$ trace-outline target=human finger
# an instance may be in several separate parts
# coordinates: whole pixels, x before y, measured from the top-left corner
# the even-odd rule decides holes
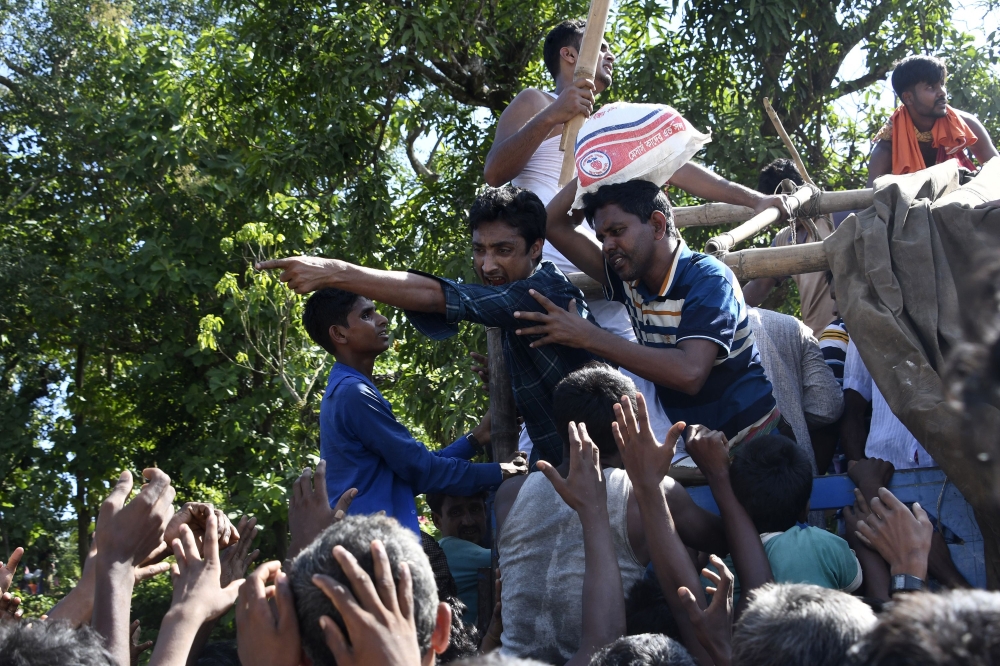
[[[877,539],[878,533],[876,529],[869,523],[871,517],[858,521],[856,528],[856,533],[861,541],[866,545],[873,548],[873,539]]]
[[[358,599],[347,588],[331,577],[321,574],[314,574],[311,581],[325,594],[340,614],[350,634],[352,625],[363,620],[366,615],[371,616],[359,603]],[[373,589],[371,598],[375,598]]]
[[[719,574],[720,581],[715,585],[725,594],[730,594],[735,582],[735,576],[722,559],[714,554],[710,554],[710,561],[715,567]]]
[[[865,513],[870,513],[870,509],[868,503],[860,489],[854,488],[853,492],[855,499],[855,506],[860,512]]]
[[[547,297],[534,289],[529,289],[529,294],[541,305],[545,308],[547,312],[559,311],[561,309]]]
[[[637,434],[640,432],[631,401],[629,400],[628,396],[623,395],[620,400],[625,421],[630,433]]]
[[[334,546],[333,554],[350,582],[351,591],[363,609],[377,608],[379,596],[369,575],[358,563],[354,555],[341,546]]]
[[[351,650],[343,633],[335,622],[329,616],[320,616],[319,623],[324,635],[327,646],[333,655],[335,663],[341,664],[350,663],[351,659]]]
[[[218,519],[214,511],[209,516],[206,522],[206,527],[204,541],[204,560],[207,562],[219,562]]]
[[[142,491],[150,493],[153,500],[157,499],[166,492],[170,487],[171,479],[161,468],[152,467],[143,470],[143,476],[147,483],[143,486]]]
[[[666,446],[676,448],[676,444],[683,434],[687,426],[686,422],[682,421],[678,421],[677,423],[674,423],[668,431],[665,442]]]
[[[922,526],[926,525],[930,525],[932,530],[934,528],[929,519],[927,512],[922,508],[918,502],[913,502],[912,509],[913,515]]]
[[[104,501],[105,504],[119,508],[123,506],[125,502],[131,493],[133,486],[132,474],[127,470],[123,470],[115,486],[109,495]]]
[[[0,567],[6,568],[12,575],[15,572],[18,565],[24,552],[23,547],[18,546],[11,554],[6,564],[0,563]]]
[[[711,569],[712,568],[704,567],[701,572],[702,576],[709,580],[714,586],[718,587],[721,583],[722,579],[720,575]]]
[[[334,508],[334,513],[341,512],[346,515],[354,499],[358,495],[358,490],[355,488],[348,488],[341,496],[338,500]],[[324,489],[324,496],[326,494]]]
[[[878,490],[878,499],[885,505],[888,510],[893,511],[906,510],[905,505],[890,491],[884,487],[880,487]]]
[[[683,586],[678,588],[677,593],[680,601],[692,625],[699,626],[703,620],[703,610],[699,605],[693,592],[688,588]]]
[[[183,550],[183,555],[187,564],[194,560],[198,560],[202,559],[198,547],[196,538],[189,526],[183,525],[180,530],[180,540]]]
[[[550,320],[550,315],[546,313],[533,311],[515,311],[514,316],[516,319],[523,320],[541,322],[546,322]]]
[[[375,588],[384,607],[391,613],[395,614],[398,610],[398,602],[395,583],[393,579],[392,570],[385,547],[381,540],[375,539],[370,544],[371,553],[373,558],[373,571]]]
[[[297,501],[301,501],[305,493],[305,484],[309,482],[307,481],[310,475],[311,477],[311,468],[305,467],[299,476],[293,483],[292,494],[293,500]]]
[[[262,261],[255,264],[255,269],[259,271],[281,268],[285,268],[293,264],[294,259],[290,258],[284,258],[282,259],[274,259]]]
[[[170,570],[170,563],[166,562],[160,562],[146,566],[136,567],[134,571],[134,579],[136,583],[139,583],[162,574]]]
[[[402,562],[399,566],[399,582],[397,594],[398,594],[398,610],[401,615],[409,621],[413,622],[414,612],[414,606],[412,586],[412,575],[408,562]]]
[[[181,575],[186,571],[187,565],[184,548],[180,538],[178,538],[173,540],[171,544],[175,557],[175,562],[172,564],[171,569],[172,573],[176,575]]]
[[[878,520],[884,520],[889,512],[889,508],[882,501],[880,497],[873,497],[869,504],[872,517]]]
[[[561,476],[552,465],[545,461],[539,460],[536,464],[537,468],[549,481],[560,497],[564,497],[566,481]]]

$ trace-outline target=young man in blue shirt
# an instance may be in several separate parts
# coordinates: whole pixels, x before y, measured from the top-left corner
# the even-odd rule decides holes
[[[552,415],[552,393],[556,385],[573,370],[595,359],[589,351],[561,345],[532,347],[532,339],[514,334],[520,323],[514,316],[514,311],[544,311],[531,294],[535,292],[544,294],[562,309],[574,301],[577,316],[596,333],[600,331],[589,312],[581,291],[572,285],[553,263],[541,259],[546,227],[546,210],[537,196],[530,191],[508,185],[484,190],[470,209],[468,223],[472,238],[474,268],[482,284],[468,284],[411,271],[386,271],[361,267],[340,260],[315,257],[298,257],[260,262],[257,269],[284,269],[279,278],[300,294],[327,287],[351,291],[393,306],[404,308],[413,325],[433,339],[443,339],[457,333],[460,320],[501,328],[503,336],[504,353],[513,386],[515,401],[533,443],[531,463],[541,459],[558,465],[562,458],[562,440]],[[331,489],[330,497],[338,497]]]
[[[636,180],[605,186],[583,198],[584,211],[574,219],[568,215],[577,187],[575,179],[549,203],[547,237],[557,249],[605,288],[606,297],[624,304],[633,323],[638,345],[602,331],[592,332],[579,317],[539,295],[535,297],[547,312],[527,311],[514,314],[524,324],[517,334],[544,337],[533,342],[533,346],[556,344],[585,349],[654,383],[659,400],[671,421],[701,424],[725,434],[731,447],[781,428],[783,433],[792,431],[781,418],[757,352],[740,286],[729,268],[713,257],[691,251],[677,234],[670,205],[660,188],[650,182]],[[575,227],[584,216],[596,231],[599,247]]]
[[[343,290],[325,288],[314,293],[307,302],[303,318],[305,328],[313,340],[336,357],[337,361],[331,371],[320,414],[321,458],[327,462],[326,477],[328,496],[335,499],[351,487],[359,491],[348,509],[351,514],[370,514],[381,510],[415,532],[419,532],[414,496],[426,492],[471,494],[500,484],[502,480],[527,471],[523,463],[474,463],[468,462],[491,437],[488,417],[474,430],[440,451],[432,452],[412,437],[407,429],[395,419],[391,407],[375,386],[372,379],[375,359],[389,347],[388,320],[377,312],[372,300]]]

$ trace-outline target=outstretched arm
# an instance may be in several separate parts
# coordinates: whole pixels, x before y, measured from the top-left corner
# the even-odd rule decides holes
[[[877,178],[892,173],[892,143],[885,141],[878,141],[873,149],[869,161],[867,187],[871,188]]]
[[[263,261],[255,265],[256,270],[281,269],[280,279],[297,293],[304,294],[324,288],[336,288],[356,293],[378,302],[414,311],[445,313],[445,300],[441,285],[437,280],[421,275],[400,271],[390,271],[361,267],[341,260],[317,257],[300,256],[289,258]]]
[[[732,182],[693,162],[687,162],[675,172],[668,183],[690,194],[707,200],[745,206],[753,209],[758,213],[769,207],[778,207],[782,212],[782,219],[787,218],[789,212],[783,195],[764,195],[737,183]]]

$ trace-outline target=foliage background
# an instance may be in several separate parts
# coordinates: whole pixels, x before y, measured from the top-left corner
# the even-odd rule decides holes
[[[211,500],[237,515],[253,512],[263,525],[263,557],[282,558],[287,546],[286,493],[301,468],[316,462],[318,407],[330,361],[313,349],[298,322],[303,302],[248,265],[257,258],[300,253],[335,256],[373,267],[413,268],[473,280],[464,216],[478,189],[497,116],[524,86],[551,86],[540,62],[540,40],[562,18],[587,14],[582,0],[264,1],[245,3],[234,0],[0,0],[0,546],[0,558],[24,544],[28,563],[56,562],[64,592],[78,574],[97,508],[119,470],[161,466],[173,476],[179,500]],[[610,25],[611,45],[618,55],[614,87],[600,99],[669,102],[699,127],[712,127],[714,139],[699,160],[731,179],[753,186],[759,166],[784,153],[759,104],[770,96],[818,183],[831,190],[863,186],[870,137],[888,115],[874,88],[897,58],[915,51],[946,56],[954,105],[977,114],[996,138],[1000,133],[996,32],[976,41],[952,25],[950,0],[826,1],[618,0]],[[485,350],[485,336],[472,326],[445,344],[430,343],[390,309],[394,343],[377,368],[379,383],[401,419],[432,447],[447,443],[473,425],[486,407],[466,354]],[[147,630],[156,629],[170,588],[160,580],[138,593],[136,611]],[[847,54],[861,49],[864,66],[856,78],[839,79]],[[773,306],[797,313],[795,288],[774,298]],[[684,237],[699,248],[713,231],[703,229]],[[696,203],[681,192],[670,192],[675,204]]]

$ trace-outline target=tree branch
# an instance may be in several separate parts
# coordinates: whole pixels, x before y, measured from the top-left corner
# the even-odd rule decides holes
[[[425,128],[424,126],[419,126],[409,131],[406,138],[406,153],[411,165],[418,177],[426,181],[435,182],[440,178],[438,174],[429,169],[429,165],[433,156],[434,150],[432,150],[426,165],[422,163],[417,157],[414,150],[414,144],[416,139],[421,135]]]
[[[0,76],[0,84],[1,84],[9,89],[16,95],[19,97],[23,97],[21,91],[20,86],[8,78],[4,76]]]
[[[843,96],[859,91],[884,78],[891,67],[887,65],[876,68],[853,80],[840,83],[831,90],[830,99],[837,99]]]

